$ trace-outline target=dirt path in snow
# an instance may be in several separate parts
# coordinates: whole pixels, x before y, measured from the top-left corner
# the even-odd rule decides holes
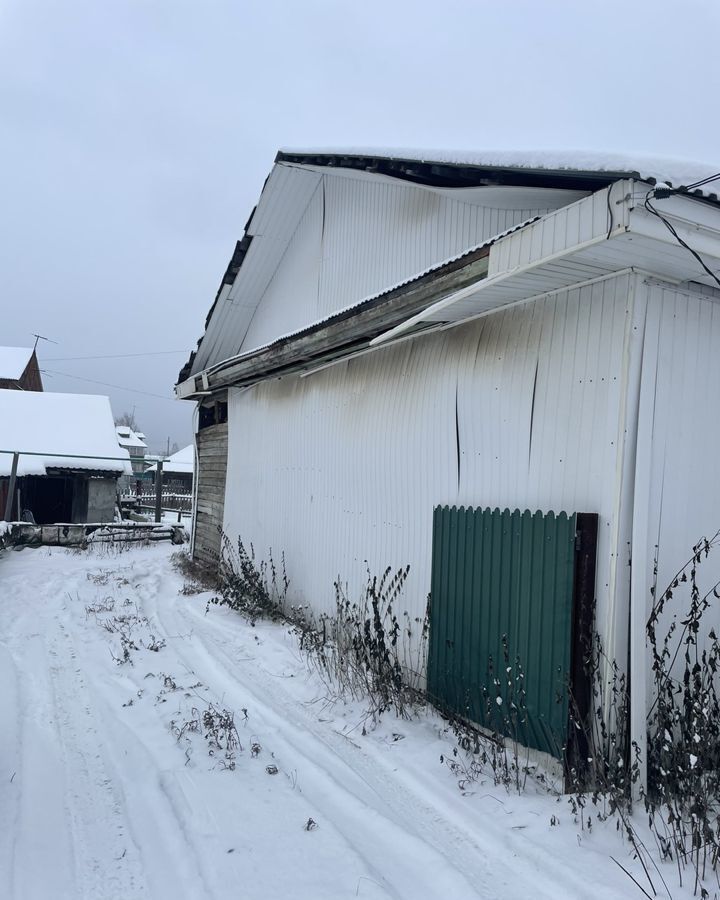
[[[0,717],[5,732],[0,738],[0,896],[13,900],[213,898],[419,898],[624,897],[628,881],[610,872],[602,885],[588,883],[584,859],[566,867],[547,857],[547,828],[536,827],[547,806],[515,805],[491,794],[465,805],[436,761],[443,745],[436,729],[392,720],[363,738],[356,729],[358,708],[328,710],[313,702],[323,689],[308,676],[288,634],[278,625],[249,626],[236,615],[214,607],[205,615],[205,598],[178,594],[181,582],[169,564],[169,548],[153,547],[111,557],[31,550],[0,557]],[[208,706],[233,711],[243,749],[229,759],[191,726]],[[129,661],[125,663],[116,624],[123,617],[131,621]],[[306,831],[310,818],[319,826]]]

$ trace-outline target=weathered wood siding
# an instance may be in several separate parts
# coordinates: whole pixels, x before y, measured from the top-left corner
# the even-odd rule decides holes
[[[227,466],[228,428],[227,422],[210,426],[200,430],[196,436],[198,455],[198,468],[193,557],[203,563],[211,564],[215,562],[220,551],[220,529],[223,523],[224,502]]]

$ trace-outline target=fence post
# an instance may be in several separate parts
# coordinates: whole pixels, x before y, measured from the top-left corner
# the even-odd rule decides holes
[[[162,516],[162,484],[163,460],[158,460],[155,477],[155,491],[156,495],[155,500],[155,522],[160,524]]]
[[[11,470],[4,514],[5,521],[12,521],[12,512],[15,489],[19,456],[19,452],[14,452],[13,455]],[[18,510],[18,516],[22,513]]]

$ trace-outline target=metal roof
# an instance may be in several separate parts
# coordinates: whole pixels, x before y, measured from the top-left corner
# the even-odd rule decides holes
[[[678,190],[717,174],[717,179],[692,191],[695,195],[717,202],[720,189],[720,165],[650,156],[567,150],[545,151],[490,151],[366,148],[289,149],[278,151],[275,162],[291,162],[296,164],[357,169],[386,174],[423,183],[443,185],[493,184],[556,187],[567,187],[596,190],[616,180],[634,178],[653,184],[664,183]]]

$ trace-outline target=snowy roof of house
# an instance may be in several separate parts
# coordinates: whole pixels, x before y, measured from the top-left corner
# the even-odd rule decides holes
[[[118,446],[109,400],[106,396],[8,390],[0,390],[0,420],[3,424],[0,440],[0,450],[20,452],[17,476],[47,474],[47,468],[76,469],[132,474],[127,452]],[[0,455],[0,478],[10,475],[13,456],[3,451]]]
[[[17,380],[21,378],[31,359],[34,351],[32,348],[12,347],[0,347],[0,379]]]
[[[413,163],[428,166],[464,167],[495,172],[517,172],[520,176],[533,174],[558,175],[596,175],[612,180],[622,177],[634,177],[652,183],[666,183],[674,188],[687,187],[714,175],[718,177],[706,185],[698,187],[697,193],[716,200],[720,189],[720,163],[712,164],[644,155],[565,150],[529,151],[485,151],[391,148],[318,148],[296,149],[288,148],[278,151],[276,162],[303,161],[307,164],[374,168],[373,162],[382,160],[395,163]]]
[[[194,446],[191,444],[178,451],[163,462],[163,471],[170,473],[183,473],[190,474],[194,473]],[[151,472],[156,470],[157,466],[155,463],[145,471]]]
[[[135,447],[146,448],[147,446],[144,440],[144,435],[134,431],[128,426],[119,425],[115,427],[118,444],[123,447]]]

